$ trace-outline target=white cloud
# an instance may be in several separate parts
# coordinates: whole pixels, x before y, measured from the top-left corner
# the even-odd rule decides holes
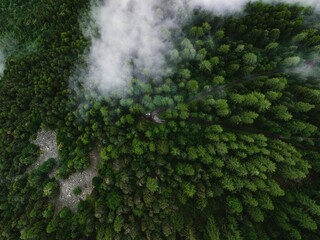
[[[132,78],[137,73],[141,74],[146,73],[151,76],[160,78],[166,75],[167,66],[165,55],[171,48],[170,42],[166,38],[163,30],[172,27],[177,23],[176,18],[182,14],[188,15],[188,9],[201,8],[212,11],[217,15],[223,15],[232,13],[242,11],[248,0],[142,0],[105,0],[103,4],[93,8],[92,17],[96,23],[99,29],[99,37],[95,37],[91,34],[92,43],[88,59],[89,70],[86,78],[88,86],[95,85],[104,93],[114,89],[124,87]],[[320,1],[312,0],[306,0],[302,1],[294,0],[283,0],[282,2],[310,5],[320,8]],[[273,0],[267,0],[263,2],[277,2]]]
[[[110,0],[92,12],[99,28],[100,34],[100,38],[92,38],[92,45],[90,51],[89,61],[90,65],[89,70],[89,81],[96,83],[101,90],[107,90],[123,86],[134,76],[133,63],[136,69],[141,72],[148,72],[150,75],[161,76],[166,64],[164,56],[170,44],[165,38],[165,35],[162,30],[173,24],[172,19],[163,19],[161,9],[156,0],[145,1],[139,0]]]

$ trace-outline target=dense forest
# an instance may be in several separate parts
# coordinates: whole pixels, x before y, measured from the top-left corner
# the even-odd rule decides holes
[[[320,240],[320,183],[318,176],[320,169],[320,86],[319,82],[320,64],[320,16],[312,8],[285,4],[248,3],[242,15],[218,16],[200,9],[194,10],[190,19],[182,25],[179,34],[172,33],[173,48],[165,58],[176,67],[162,80],[133,78],[124,92],[115,91],[103,96],[96,90],[86,91],[82,78],[75,76],[75,68],[86,65],[85,59],[91,41],[83,35],[82,27],[90,11],[90,2],[85,0],[0,1],[0,46],[6,59],[4,72],[0,78],[0,239],[14,240],[19,239],[41,240],[48,239],[96,239],[100,240],[119,239],[253,240],[257,239]],[[73,173],[85,170],[90,166],[89,154],[95,147],[99,149],[101,159],[98,165],[98,175],[92,179],[94,189],[86,199],[79,202],[75,212],[66,207],[56,210],[54,200],[59,192],[59,179],[65,179]],[[56,131],[60,159],[50,159],[32,171],[26,171],[40,156],[39,147],[32,143],[40,129]],[[163,123],[154,122],[146,113],[155,114]],[[56,168],[54,177],[48,174]],[[82,190],[76,188],[75,195]]]

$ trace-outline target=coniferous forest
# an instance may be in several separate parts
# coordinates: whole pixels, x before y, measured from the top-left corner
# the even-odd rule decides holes
[[[17,1],[0,1],[0,44],[5,56],[5,69],[0,79],[0,239],[12,240],[23,239],[37,240],[54,239],[63,240],[106,239],[239,240],[300,240],[320,240],[320,74],[320,16],[313,8],[279,3],[268,4],[260,2],[248,3],[243,13],[225,16],[217,16],[207,10],[195,9],[190,19],[182,24],[180,31],[171,34],[174,47],[166,56],[168,62],[175,66],[162,80],[133,78],[123,92],[115,91],[102,95],[94,90],[87,92],[81,78],[75,76],[76,68],[85,65],[90,39],[84,36],[82,29],[88,16],[91,4],[87,0]],[[55,200],[59,192],[59,180],[66,179],[74,173],[86,170],[90,165],[89,153],[98,148],[100,158],[97,168],[97,175],[92,179],[93,191],[73,209],[66,207],[56,208]],[[41,154],[39,147],[33,143],[39,129],[56,131],[60,158],[51,158],[35,169],[28,170]],[[82,189],[76,188],[73,194],[79,194]]]

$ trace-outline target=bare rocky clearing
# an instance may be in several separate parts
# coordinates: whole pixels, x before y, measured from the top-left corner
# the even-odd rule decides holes
[[[84,200],[86,196],[90,195],[93,189],[92,180],[97,174],[97,165],[100,159],[99,150],[97,148],[89,154],[90,162],[90,166],[84,171],[72,174],[68,179],[59,180],[60,190],[59,196],[55,199],[56,211],[64,207],[68,207],[75,212],[77,204],[80,200]],[[51,158],[59,159],[59,154],[58,147],[56,139],[56,133],[53,131],[46,131],[40,130],[37,134],[37,138],[32,143],[39,146],[41,151],[38,161],[31,165],[27,171],[27,173],[37,168],[47,160]],[[80,187],[82,191],[78,196],[74,195],[73,191],[76,187]],[[55,175],[55,171],[48,176],[54,179]]]
[[[38,131],[36,140],[30,142],[38,146],[39,146],[41,153],[37,161],[30,166],[27,171],[28,172],[29,172],[37,168],[41,165],[47,160],[51,158],[53,158],[57,159],[59,156],[58,148],[56,138],[56,132],[52,131],[44,131],[42,130]]]
[[[86,196],[90,195],[93,189],[92,180],[97,174],[97,165],[100,159],[99,153],[97,149],[96,149],[89,154],[90,160],[90,166],[84,171],[72,174],[69,178],[64,180],[60,180],[60,193],[56,201],[57,210],[65,206],[70,208],[72,210],[76,210],[77,203],[81,200],[85,200]],[[83,192],[77,196],[72,193],[76,187],[80,187]]]

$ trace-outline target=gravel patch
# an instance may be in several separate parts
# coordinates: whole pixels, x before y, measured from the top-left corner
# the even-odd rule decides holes
[[[68,207],[75,212],[78,202],[81,200],[85,200],[86,197],[91,194],[93,189],[92,180],[94,177],[98,175],[97,166],[100,160],[100,155],[97,146],[93,151],[89,153],[90,165],[87,169],[81,172],[75,173],[71,175],[68,179],[63,180],[58,180],[60,187],[60,192],[58,196],[54,201],[56,206],[56,211],[57,211],[64,207]],[[59,154],[55,131],[45,131],[42,130],[38,131],[36,140],[32,140],[31,142],[40,147],[41,153],[37,161],[30,166],[27,170],[28,173],[37,168],[41,165],[47,160],[51,158],[59,159]],[[77,196],[72,193],[76,187],[81,187],[82,192]],[[50,179],[55,177],[55,171],[49,174]]]
[[[100,155],[98,149],[94,149],[89,155],[90,161],[90,166],[84,171],[72,174],[69,178],[64,180],[60,180],[60,192],[58,197],[56,201],[56,211],[64,207],[68,207],[72,210],[75,211],[78,203],[83,200],[89,195],[90,195],[93,189],[92,180],[94,177],[98,175],[97,170],[97,165],[100,159]],[[77,187],[80,187],[83,191],[77,196],[73,194],[73,190]]]
[[[27,170],[27,172],[34,170],[44,163],[47,159],[53,158],[57,159],[59,156],[58,148],[56,138],[56,132],[54,131],[45,131],[42,130],[38,131],[36,140],[33,140],[30,142],[38,146],[39,146],[41,153],[37,161],[30,166]]]

